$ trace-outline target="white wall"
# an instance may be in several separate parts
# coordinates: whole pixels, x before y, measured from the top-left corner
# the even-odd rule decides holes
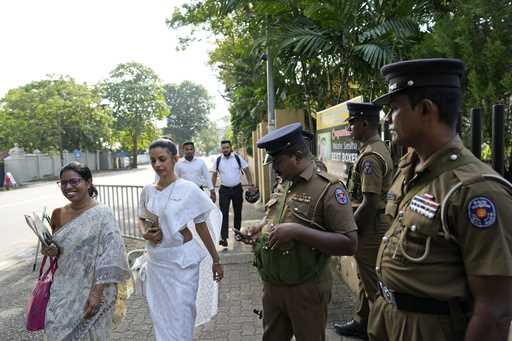
[[[5,159],[5,171],[12,173],[16,181],[20,183],[51,177],[57,177],[61,168],[60,155],[56,154],[44,154],[40,153],[28,154],[21,152],[10,156]],[[93,171],[99,170],[99,155],[97,152],[91,153],[92,152],[83,151],[79,161],[89,167]],[[63,154],[63,165],[75,160],[74,155],[65,151]]]
[[[149,154],[145,153],[147,154],[141,154],[137,155],[137,163],[138,165],[145,164],[149,164],[150,162]]]

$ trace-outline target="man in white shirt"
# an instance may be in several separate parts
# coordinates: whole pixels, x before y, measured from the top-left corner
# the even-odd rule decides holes
[[[241,181],[242,174],[245,174],[249,186],[251,191],[255,191],[250,170],[246,161],[238,155],[232,152],[231,142],[228,140],[222,140],[221,145],[222,154],[216,161],[213,167],[212,183],[216,185],[217,177],[219,173],[221,183],[219,191],[219,206],[223,216],[220,245],[227,247],[229,216],[229,211],[230,201],[233,201],[234,221],[234,228],[240,231],[241,223],[241,218],[243,199],[243,191]],[[235,233],[235,239],[240,240],[240,235]]]
[[[206,186],[209,190],[211,199],[215,203],[216,197],[214,187],[210,178],[207,167],[204,161],[198,158],[195,158],[195,147],[193,142],[186,142],[183,144],[184,158],[180,159],[175,166],[175,174],[179,177],[193,182],[203,190]]]

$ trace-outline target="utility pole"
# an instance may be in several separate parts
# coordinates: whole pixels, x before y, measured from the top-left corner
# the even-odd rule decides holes
[[[274,87],[272,62],[270,46],[270,42],[269,35],[270,37],[269,19],[267,14],[266,19],[266,48],[264,53],[261,58],[262,60],[266,61],[266,69],[267,91],[267,125],[268,123],[267,133],[275,129],[276,128],[275,107]],[[268,167],[269,185],[269,193],[272,193],[272,189],[274,184],[276,180],[276,175],[272,167]]]
[[[275,115],[275,105],[274,88],[272,64],[271,53],[270,49],[269,36],[269,24],[268,17],[267,15],[266,36],[266,52],[261,58],[266,61],[266,67],[267,89],[267,109],[268,131],[270,131],[276,128]]]

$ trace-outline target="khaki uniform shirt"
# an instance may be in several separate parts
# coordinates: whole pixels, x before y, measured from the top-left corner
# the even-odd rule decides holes
[[[358,230],[354,221],[350,203],[346,189],[342,182],[337,178],[316,168],[314,162],[310,164],[287,189],[283,183],[282,189],[276,192],[267,204],[268,211],[267,216],[268,223],[263,227],[262,233],[270,233],[270,223],[278,224],[276,223],[293,222],[331,232],[336,232],[345,233]],[[280,218],[279,205],[280,200],[285,200],[284,209]]]
[[[303,171],[293,183],[285,181],[277,187],[270,200],[267,204],[267,213],[261,235],[270,234],[273,224],[292,222],[323,231],[342,233],[357,231],[357,227],[354,220],[348,194],[344,185],[337,177],[324,172],[313,162]],[[330,271],[321,271],[319,282],[326,287],[330,287],[331,279]],[[286,251],[293,247],[293,243],[300,243],[300,241],[293,240],[279,245],[283,258],[288,256]],[[282,204],[284,207],[281,211]]]
[[[355,208],[362,202],[362,193],[374,193],[380,196],[378,208],[383,210],[385,207],[386,194],[391,186],[393,175],[393,162],[389,151],[385,144],[380,139],[377,134],[366,141],[359,149],[359,155],[354,164],[353,173],[351,177],[351,182],[354,182],[352,186],[357,187],[352,191],[358,194],[358,199],[351,195],[352,204]]]
[[[433,155],[420,166],[417,154],[409,153],[402,158],[396,178],[390,190],[386,211],[394,220],[381,244],[377,261],[377,272],[384,285],[397,292],[446,301],[453,298],[469,299],[467,275],[486,276],[512,276],[512,199],[511,190],[500,182],[488,179],[477,181],[467,181],[481,174],[497,174],[489,167],[474,157],[463,145],[458,136],[444,147]],[[472,161],[442,173],[426,184],[408,203],[401,203],[404,196],[419,181],[431,172],[435,173],[463,155]],[[451,195],[445,206],[447,225],[451,238],[444,238],[441,220],[441,204],[448,193],[454,186],[463,181],[463,185]],[[417,259],[411,261],[405,255]]]

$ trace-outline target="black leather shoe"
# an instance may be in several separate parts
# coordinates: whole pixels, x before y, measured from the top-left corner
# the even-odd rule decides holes
[[[334,323],[334,329],[338,335],[356,337],[364,340],[368,340],[367,329],[366,325],[354,320],[349,321],[340,323]]]
[[[224,247],[228,247],[228,243],[226,239],[223,239],[219,241],[219,245],[223,246]]]

